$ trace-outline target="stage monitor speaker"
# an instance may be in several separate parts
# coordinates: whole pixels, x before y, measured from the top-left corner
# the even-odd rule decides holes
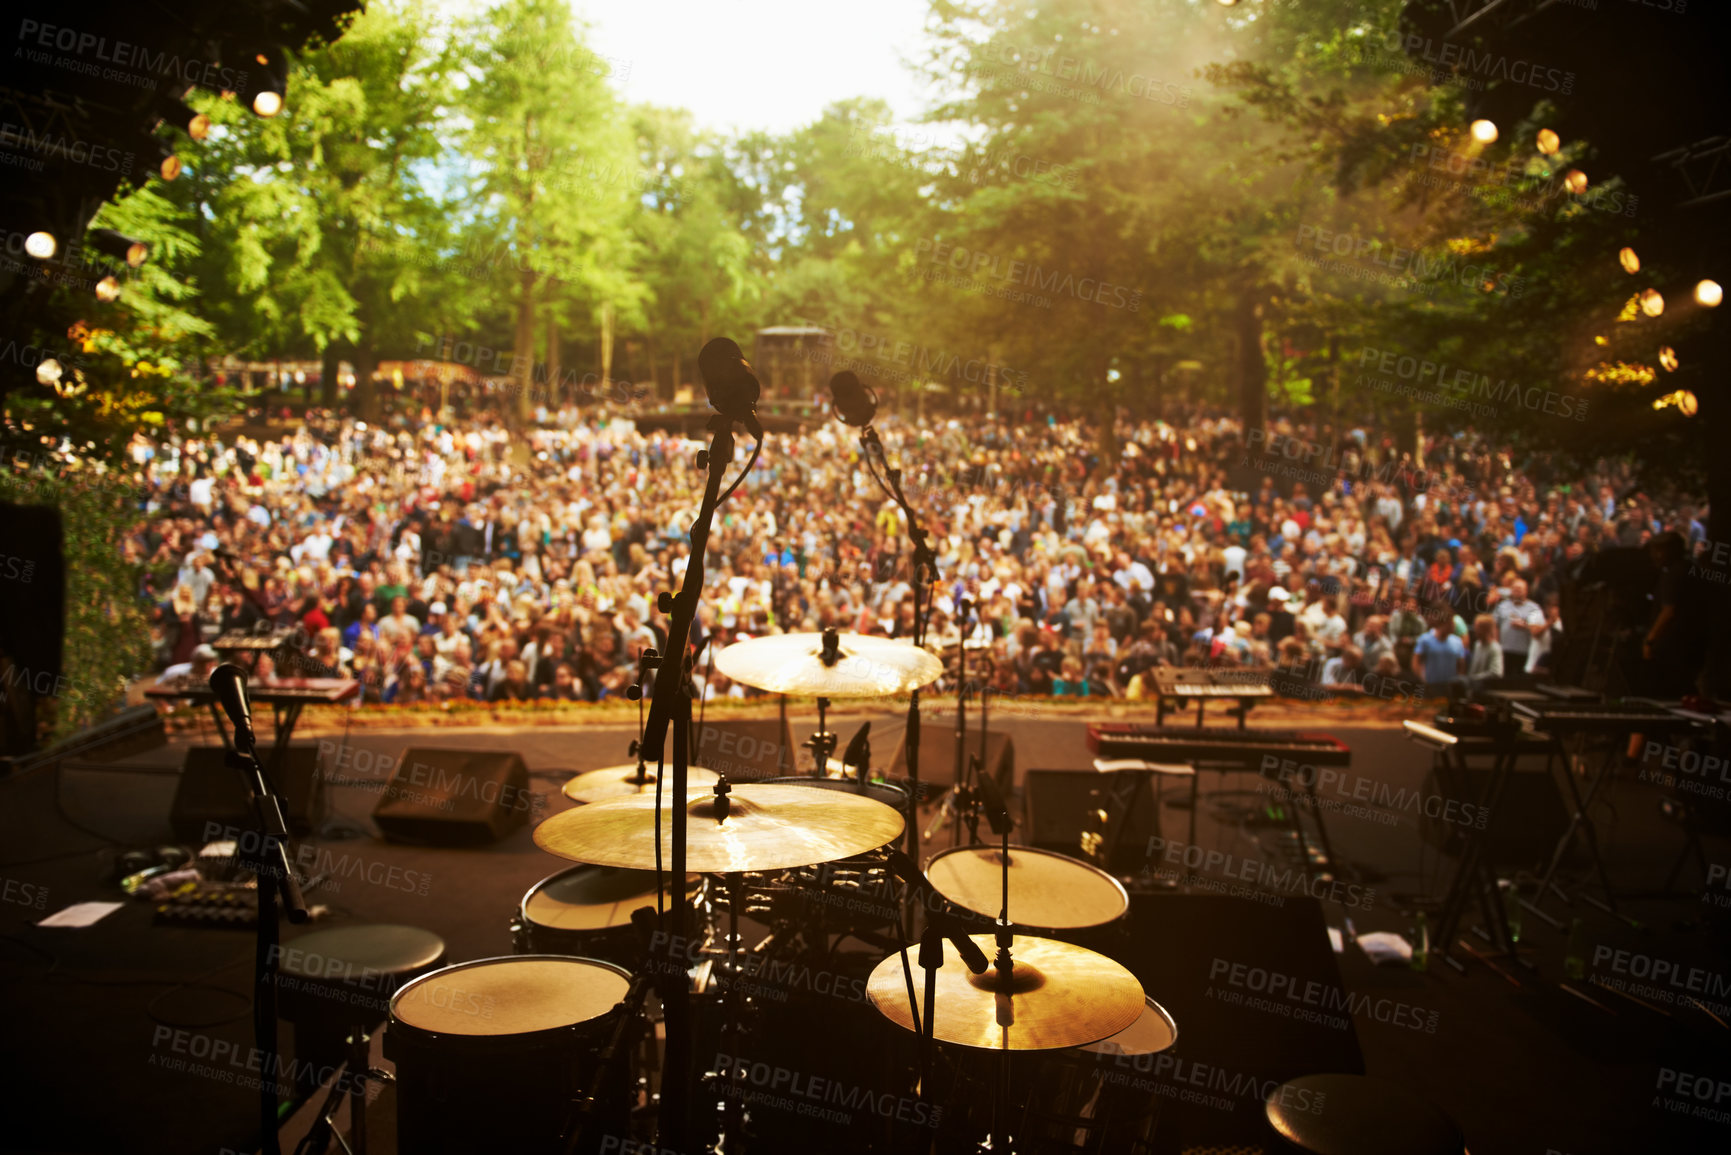
[[[923,784],[937,783],[947,785],[955,781],[956,731],[952,720],[948,726],[925,722],[921,728],[920,757],[920,776]],[[1015,753],[1013,741],[1007,733],[993,730],[987,734],[985,768],[992,775],[1007,799],[1015,786]],[[905,778],[907,773],[906,739],[904,734],[888,772],[890,778]],[[980,747],[978,730],[971,730],[966,736],[965,757],[977,756]]]
[[[1095,857],[1083,840],[1105,839],[1102,848],[1111,851],[1107,869],[1120,874],[1135,874],[1147,861],[1149,840],[1160,834],[1160,818],[1156,804],[1158,785],[1146,774],[1140,784],[1127,775],[1103,774],[1094,770],[1041,770],[1028,770],[1024,780],[1021,840],[1036,847],[1087,859]],[[1121,809],[1109,797],[1114,788],[1119,788],[1126,805]]]
[[[692,764],[719,773],[725,773],[731,782],[745,782],[797,774],[798,770],[790,734],[779,718],[759,719],[717,718],[704,720],[701,726],[693,725]],[[667,763],[671,767],[671,750],[669,746]]]
[[[1529,769],[1516,769],[1509,774],[1498,809],[1488,819],[1484,851],[1493,867],[1523,867],[1544,864],[1552,854],[1569,820],[1557,782],[1550,771],[1536,767]],[[1458,856],[1464,843],[1465,827],[1440,815],[1420,818],[1421,836],[1427,844],[1448,854]],[[1490,769],[1468,768],[1467,784],[1461,801],[1475,802],[1488,790],[1492,773]],[[1428,772],[1422,787],[1424,797],[1451,798],[1450,792],[1441,788],[1434,769]]]
[[[243,772],[226,765],[223,747],[204,746],[189,748],[171,806],[170,823],[177,839],[197,846],[214,839],[210,831],[217,828],[227,831],[254,828],[255,818]],[[325,817],[325,799],[315,746],[292,746],[287,750],[286,769],[272,784],[283,798],[290,833],[302,837],[315,831]],[[228,833],[219,833],[214,838],[233,837]]]
[[[415,748],[405,751],[372,817],[386,839],[427,845],[460,846],[495,842],[528,820],[533,800],[528,787],[528,773],[522,758],[512,751]]]

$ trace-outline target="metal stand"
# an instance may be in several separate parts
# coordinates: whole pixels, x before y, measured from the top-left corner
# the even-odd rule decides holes
[[[679,594],[662,593],[657,606],[670,617],[668,655],[656,672],[654,691],[642,741],[642,757],[658,762],[657,803],[657,872],[662,875],[659,834],[666,739],[672,729],[671,862],[665,871],[673,880],[668,959],[660,974],[659,991],[664,1009],[667,1049],[657,1144],[680,1151],[687,1150],[690,1132],[693,1042],[689,984],[684,971],[674,963],[674,948],[685,943],[690,922],[690,903],[686,885],[689,754],[693,688],[689,656],[690,635],[702,595],[706,547],[716,509],[727,494],[721,493],[722,478],[735,453],[734,418],[718,412],[707,425],[714,436],[709,450],[698,453],[698,466],[708,471],[703,501],[690,533],[690,556]],[[761,449],[762,435],[754,420],[747,423],[759,439],[751,460],[734,485],[749,474]],[[724,813],[726,776],[717,785],[717,814]]]

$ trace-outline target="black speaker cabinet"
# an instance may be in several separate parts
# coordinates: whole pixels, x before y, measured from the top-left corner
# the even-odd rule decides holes
[[[1157,787],[1151,775],[1105,774],[1091,770],[1028,770],[1024,780],[1022,840],[1036,847],[1090,860],[1099,852],[1108,854],[1107,869],[1120,874],[1133,873],[1147,861],[1148,840],[1160,834]]]
[[[1517,768],[1510,773],[1496,812],[1488,817],[1485,850],[1489,863],[1497,867],[1526,867],[1547,862],[1567,824],[1568,816],[1557,781],[1549,770]],[[1489,769],[1469,768],[1466,781],[1450,789],[1440,782],[1434,769],[1427,773],[1422,789],[1426,797],[1437,796],[1475,803],[1487,793],[1492,773]],[[1440,817],[1420,819],[1421,836],[1428,844],[1453,856],[1460,854],[1466,832],[1463,826]],[[1459,774],[1458,769],[1444,779],[1451,783]]]
[[[790,735],[779,718],[759,719],[716,718],[704,720],[701,726],[693,725],[693,765],[727,775],[731,782],[745,782],[796,774],[798,770]],[[666,754],[671,767],[671,746]]]
[[[234,837],[234,831],[253,828],[255,821],[243,773],[225,764],[223,747],[198,747],[189,748],[171,807],[170,822],[177,839],[194,845],[219,838]],[[286,758],[286,770],[272,784],[283,798],[290,832],[298,837],[312,833],[325,818],[325,799],[322,780],[317,772],[317,749],[310,745],[289,747]]]
[[[517,753],[491,750],[414,748],[406,750],[372,815],[384,838],[412,843],[449,846],[478,845],[496,841],[528,820],[533,802],[525,764]]]

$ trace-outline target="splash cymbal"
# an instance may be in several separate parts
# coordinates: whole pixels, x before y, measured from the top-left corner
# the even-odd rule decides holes
[[[593,803],[607,799],[645,793],[654,795],[658,774],[654,767],[645,767],[643,783],[638,781],[638,765],[632,763],[604,768],[579,774],[566,782],[562,789],[565,796],[578,803]],[[694,788],[710,788],[718,781],[719,776],[713,771],[692,767],[688,771],[688,786]],[[672,774],[670,769],[665,774],[666,788],[671,788]]]

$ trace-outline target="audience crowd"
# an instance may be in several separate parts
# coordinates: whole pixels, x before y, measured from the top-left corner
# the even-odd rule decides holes
[[[877,426],[940,560],[928,643],[951,654],[966,634],[970,663],[1002,694],[1146,696],[1154,666],[1270,666],[1328,692],[1441,691],[1453,683],[1544,671],[1561,641],[1558,599],[1568,568],[1599,551],[1677,536],[1686,552],[1703,542],[1705,512],[1682,495],[1639,491],[1626,464],[1602,463],[1584,475],[1477,434],[1432,435],[1415,463],[1373,429],[1322,430],[1286,419],[1247,434],[1235,418],[1201,410],[1158,422],[1122,412],[1115,429],[1031,414],[908,422],[887,415]],[[641,650],[667,647],[657,596],[682,582],[704,475],[694,462],[701,443],[626,416],[565,408],[515,432],[488,412],[453,420],[426,412],[377,426],[316,410],[300,421],[131,445],[149,500],[121,548],[143,566],[160,670],[201,675],[223,634],[288,632],[303,654],[278,661],[276,676],[353,676],[368,703],[607,699],[636,680]],[[851,430],[831,422],[767,438],[760,460],[717,516],[705,564],[707,592],[693,641],[709,636],[715,648],[771,632],[824,630],[911,638],[915,614],[906,521],[869,476]],[[755,693],[699,668],[706,696]]]

